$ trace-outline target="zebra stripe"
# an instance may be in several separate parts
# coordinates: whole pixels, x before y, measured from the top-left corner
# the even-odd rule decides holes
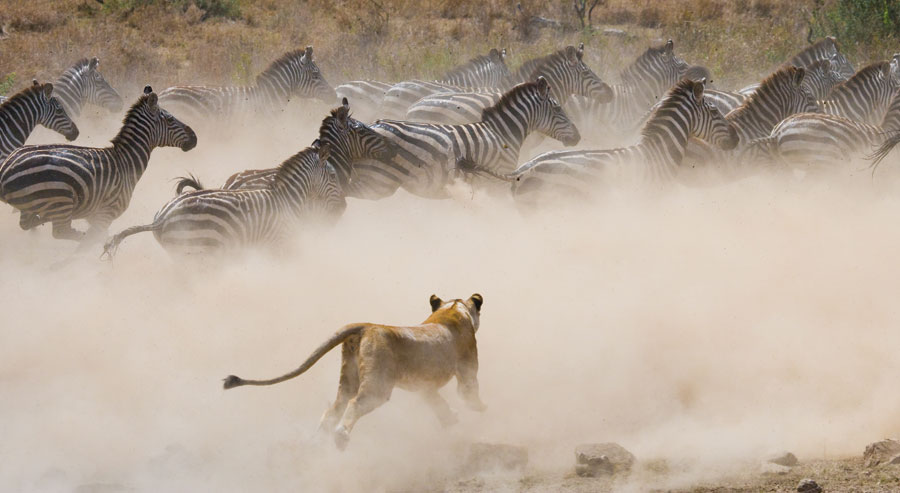
[[[152,231],[157,241],[168,251],[176,254],[211,253],[254,246],[264,246],[279,242],[300,222],[322,217],[331,222],[337,220],[346,208],[346,202],[333,168],[328,163],[328,144],[320,148],[308,147],[285,161],[279,166],[274,180],[267,187],[250,190],[203,190],[184,193],[174,198],[159,211],[151,224],[128,228],[114,236],[104,247],[104,254],[112,256],[125,238],[141,232]]]
[[[57,97],[51,97],[54,86],[49,83],[41,85],[35,79],[32,86],[24,89],[7,100],[0,104],[0,164],[12,152],[23,145],[35,127],[40,124],[63,135],[69,141],[75,140],[79,134],[77,127],[69,117]]]
[[[462,125],[443,125],[380,120],[371,127],[396,145],[397,156],[389,162],[365,160],[355,164],[356,175],[347,188],[347,196],[371,199],[386,197],[392,194],[401,186],[410,193],[428,198],[447,198],[446,186],[451,182],[451,174],[460,165],[468,162],[477,163],[486,169],[502,173],[511,171],[516,167],[522,142],[532,132],[537,131],[561,141],[566,145],[574,145],[581,139],[578,131],[552,96],[549,84],[542,76],[535,82],[519,84],[506,93],[495,105],[484,110],[481,122]]]
[[[891,62],[877,62],[861,69],[848,80],[836,86],[832,91],[828,99],[819,102],[820,112],[828,114],[837,115],[864,123],[876,125],[882,122],[894,95],[900,85],[894,76]]]
[[[849,163],[879,148],[875,155],[875,165],[892,149],[900,132],[900,93],[896,94],[880,126],[866,124],[839,116],[807,113],[794,115],[782,121],[768,137],[754,141],[753,145],[758,147],[755,152],[756,156],[794,167],[821,169],[831,168],[835,165]]]
[[[793,66],[807,68],[812,66],[815,62],[823,60],[829,60],[843,80],[849,79],[855,72],[853,67],[841,51],[834,37],[826,37],[803,50],[787,61],[783,66]]]
[[[689,137],[701,138],[725,150],[733,149],[738,144],[738,137],[734,128],[714,105],[703,101],[704,81],[693,81],[685,79],[674,86],[664,97],[664,103],[660,105],[642,129],[639,143],[631,147],[603,150],[552,151],[541,155],[522,165],[506,177],[513,182],[513,194],[520,205],[534,206],[540,200],[556,195],[581,198],[591,195],[600,183],[616,180],[629,179],[642,183],[651,182],[669,182],[677,176]]]
[[[273,114],[283,109],[292,97],[315,98],[331,103],[335,98],[335,92],[322,75],[313,58],[313,46],[307,46],[305,50],[298,50],[287,53],[270,64],[268,68],[257,76],[254,86],[176,86],[168,88],[159,94],[160,104],[178,111],[205,118],[216,116],[226,116],[238,113],[250,113]]]
[[[52,222],[54,238],[76,240],[93,239],[105,233],[110,223],[126,210],[137,182],[145,171],[152,151],[156,147],[180,147],[184,152],[192,149],[198,141],[193,130],[159,107],[157,95],[147,86],[144,93],[126,114],[123,125],[110,147],[100,149],[63,145],[26,146],[14,151],[0,167],[0,199],[21,211],[20,226],[25,230],[47,222]],[[87,219],[90,229],[87,234],[73,229],[70,222],[81,218]]]
[[[65,71],[55,83],[53,96],[59,99],[65,110],[72,117],[78,117],[84,104],[91,104],[99,106],[117,114],[123,108],[123,101],[121,97],[110,85],[98,70],[99,64],[99,59],[95,57],[90,59],[82,59]]]
[[[423,97],[442,92],[460,92],[476,90],[480,92],[493,92],[497,90],[503,90],[511,85],[513,79],[505,63],[505,48],[502,55],[495,49],[491,49],[492,55],[477,57],[449,71],[444,78],[432,81],[418,80],[405,81],[395,84],[384,94],[381,111],[383,115],[400,118],[404,117],[408,108],[414,103]]]
[[[331,112],[321,123],[318,139],[312,145],[317,146],[329,145],[328,165],[332,165],[341,188],[346,188],[352,179],[355,163],[363,159],[391,160],[396,153],[394,146],[386,139],[375,132],[368,126],[351,117],[349,104],[345,97],[342,105]],[[221,188],[225,190],[245,190],[271,187],[279,171],[277,167],[268,169],[256,169],[243,171],[230,176]],[[199,190],[203,188],[195,178],[181,178],[177,186],[177,193],[180,194],[186,185]]]
[[[395,84],[369,80],[358,80],[344,83],[336,87],[336,93],[339,98],[348,100],[353,106],[358,116],[361,112],[364,116],[359,118],[364,121],[371,121],[377,118],[384,99],[384,94]]]

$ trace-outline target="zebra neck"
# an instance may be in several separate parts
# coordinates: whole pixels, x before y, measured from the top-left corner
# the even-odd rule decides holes
[[[650,85],[641,85],[633,83],[622,83],[612,86],[614,96],[611,104],[606,106],[618,105],[622,109],[628,108],[630,111],[639,112],[651,107],[658,102],[660,95],[665,93],[665,90],[661,90]]]
[[[291,87],[286,85],[278,80],[267,77],[259,80],[256,85],[248,88],[252,100],[270,110],[275,111],[279,110],[285,107],[291,96]]]
[[[477,126],[483,126],[498,137],[499,141],[497,144],[507,153],[514,152],[516,157],[525,139],[534,130],[534,126],[530,118],[517,117],[505,111],[498,113],[494,113],[482,122],[470,125]]]
[[[70,118],[79,116],[84,103],[87,98],[85,85],[83,80],[81,74],[71,69],[69,69],[61,75],[59,79],[54,83],[52,96],[57,98]]]
[[[125,123],[120,131],[112,141],[111,152],[117,158],[112,161],[121,164],[130,168],[135,173],[137,178],[145,171],[148,164],[151,152],[156,146],[152,136],[146,128],[130,120]]]
[[[19,147],[22,145],[37,125],[38,120],[40,116],[32,111],[33,107],[41,108],[43,112],[42,106],[37,101],[31,102],[32,97],[25,99],[7,101],[0,114],[0,143],[8,142],[14,144],[12,148]]]
[[[688,140],[690,136],[686,129],[679,129],[682,131],[674,131],[670,132],[663,128],[656,128],[655,126],[643,135],[637,146],[644,148],[644,154],[647,159],[657,164],[670,165],[679,165],[683,160]]]

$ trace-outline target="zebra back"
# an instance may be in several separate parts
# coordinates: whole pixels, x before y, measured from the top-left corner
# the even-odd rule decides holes
[[[28,138],[36,125],[40,124],[63,135],[69,141],[76,139],[79,134],[77,127],[68,115],[57,98],[51,96],[54,90],[54,85],[50,83],[40,84],[37,80],[33,80],[33,84],[14,95],[0,104],[0,164],[14,150],[22,146]]]
[[[780,69],[762,81],[759,88],[738,108],[727,114],[726,118],[734,125],[740,136],[741,142],[745,144],[755,139],[767,136],[778,123],[785,118],[795,113],[818,112],[818,107],[809,92],[802,83],[806,73],[806,68],[791,66]]]
[[[539,77],[544,77],[550,85],[553,96],[557,101],[566,101],[570,95],[577,95],[595,99],[602,103],[609,102],[613,97],[612,89],[583,62],[584,46],[582,42],[577,49],[573,46],[568,46],[563,49],[544,57],[527,61],[517,70],[514,79],[521,83],[535,80]]]
[[[260,97],[272,98],[271,104],[277,104],[280,108],[286,99],[295,96],[310,98],[316,98],[326,102],[335,101],[336,93],[322,75],[318,66],[313,59],[313,46],[308,46],[303,50],[296,50],[285,54],[270,64],[268,68],[257,76],[256,83]]]
[[[77,117],[85,104],[93,104],[104,108],[112,112],[120,112],[123,106],[123,101],[120,95],[115,91],[98,70],[100,60],[96,57],[80,60],[64,72],[56,82],[54,86],[54,94],[61,102],[69,115]]]
[[[841,116],[865,123],[876,125],[881,123],[895,93],[900,85],[894,76],[891,62],[876,62],[861,69],[848,80],[834,87],[828,99],[819,102],[821,112]]]
[[[450,70],[437,81],[451,85],[463,87],[494,87],[502,89],[508,86],[511,75],[505,62],[506,54],[506,49],[498,50],[494,48],[485,56],[478,56],[461,65]]]

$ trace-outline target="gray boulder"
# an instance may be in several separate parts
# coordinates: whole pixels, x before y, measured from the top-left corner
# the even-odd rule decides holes
[[[891,462],[895,456],[900,455],[900,441],[893,439],[886,439],[881,441],[872,443],[866,446],[863,457],[865,466],[870,468]]]
[[[782,466],[791,467],[796,466],[799,462],[796,456],[790,452],[781,452],[783,453],[774,454],[770,456],[766,459],[766,462]]]
[[[800,481],[800,482],[796,490],[800,493],[822,493],[822,489],[814,480],[810,479],[804,479]]]
[[[601,443],[599,444],[584,444],[577,446],[575,450],[576,462],[576,475],[590,477],[630,472],[635,460],[634,455],[616,443]]]

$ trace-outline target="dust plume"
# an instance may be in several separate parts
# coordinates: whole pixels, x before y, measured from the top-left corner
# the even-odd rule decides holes
[[[351,200],[346,214],[334,229],[302,232],[284,252],[258,252],[212,264],[173,262],[149,234],[127,239],[113,263],[97,261],[99,250],[73,259],[74,244],[50,239],[48,226],[24,233],[7,205],[0,214],[3,326],[0,352],[0,491],[71,491],[81,485],[108,484],[143,491],[428,491],[457,480],[455,466],[465,442],[486,441],[526,445],[530,453],[529,475],[571,470],[575,444],[617,441],[643,461],[666,459],[672,473],[648,479],[636,474],[617,488],[678,487],[742,467],[774,449],[789,449],[802,458],[859,454],[867,442],[900,432],[900,397],[895,391],[900,365],[900,312],[897,307],[900,236],[895,230],[900,202],[887,186],[874,186],[866,173],[811,181],[788,175],[758,176],[715,188],[673,188],[651,193],[615,192],[588,204],[523,217],[507,196],[475,192],[460,184],[454,200],[430,201],[401,194],[379,202]],[[396,389],[391,401],[360,421],[344,454],[314,435],[318,420],[337,390],[340,353],[334,350],[302,377],[274,387],[221,390],[221,378],[232,373],[250,378],[273,377],[293,368],[338,327],[348,322],[419,323],[429,312],[428,297],[465,298],[476,291],[485,295],[479,340],[481,394],[489,409],[483,414],[465,411],[452,383],[441,392],[460,412],[461,424],[444,431],[418,396]],[[197,150],[157,149],[128,209],[110,231],[146,223],[173,194],[173,178],[191,171],[212,187],[237,170],[273,166],[311,142],[327,107],[300,108],[271,124],[251,123],[222,133],[199,129]],[[105,120],[83,126],[84,142],[101,146],[119,126]],[[58,136],[38,133],[30,142],[58,141]],[[139,92],[122,91],[127,102]]]

